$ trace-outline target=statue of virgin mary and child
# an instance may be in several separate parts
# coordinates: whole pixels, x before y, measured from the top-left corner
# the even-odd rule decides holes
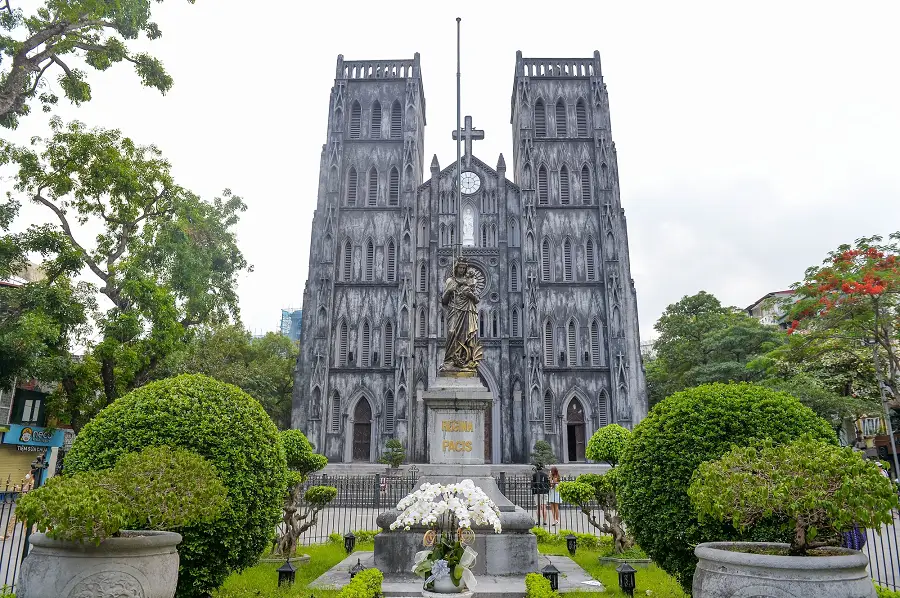
[[[441,367],[441,373],[464,375],[474,375],[477,369],[478,363],[483,357],[483,349],[477,338],[478,315],[477,306],[479,299],[476,286],[475,270],[469,267],[465,259],[460,257],[455,261],[451,277],[447,279],[442,297],[442,303],[446,311],[446,326],[447,336],[444,362]]]

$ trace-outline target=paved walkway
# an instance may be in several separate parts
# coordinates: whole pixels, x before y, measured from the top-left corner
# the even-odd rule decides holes
[[[551,563],[560,571],[559,592],[602,592],[606,589],[598,582],[594,580],[578,565],[568,557],[558,556],[539,555],[539,569]],[[374,552],[359,552],[352,554],[310,584],[309,589],[338,589],[349,583],[349,570],[359,562],[366,568],[374,568]],[[524,576],[502,576],[492,577],[481,575],[476,577],[478,584],[473,592],[480,598],[510,598],[514,596],[524,596],[525,592]],[[407,575],[388,574],[385,578],[382,588],[385,598],[417,597],[421,595],[423,580],[411,574]]]

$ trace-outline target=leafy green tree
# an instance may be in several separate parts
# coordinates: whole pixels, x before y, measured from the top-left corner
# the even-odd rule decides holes
[[[586,450],[586,457],[593,461],[602,461],[607,463],[613,468],[604,474],[582,474],[573,482],[564,482],[559,485],[560,497],[565,501],[579,506],[589,523],[602,533],[611,534],[615,553],[625,552],[634,545],[634,540],[627,532],[618,509],[616,496],[618,481],[617,463],[631,433],[625,428],[617,424],[611,424],[601,428],[595,432],[589,441]],[[603,513],[602,519],[596,517],[596,513],[592,508],[595,503]]]
[[[234,384],[258,400],[279,428],[283,429],[289,427],[294,374],[298,351],[298,346],[285,336],[271,332],[260,338],[254,338],[239,324],[197,329],[188,342],[168,356],[156,373],[157,377],[165,377],[186,373],[200,373],[230,384]]]
[[[760,380],[763,374],[747,367],[752,360],[771,351],[784,342],[784,334],[774,327],[764,325],[736,308],[724,307],[715,296],[702,291],[692,296],[686,296],[676,303],[669,305],[655,325],[659,336],[654,345],[657,356],[647,364],[646,370],[651,406],[673,393],[698,385],[715,382],[735,382]]]
[[[49,381],[58,379],[69,365],[72,346],[87,333],[88,312],[95,308],[92,289],[90,284],[73,282],[72,275],[79,267],[79,260],[62,235],[41,229],[15,234],[8,233],[12,220],[18,212],[19,204],[10,200],[0,205],[0,280],[10,279],[25,269],[30,254],[37,254],[46,259],[42,265],[42,279],[20,285],[0,285],[0,388],[8,388],[16,378],[36,378]]]
[[[852,356],[855,360],[871,358],[876,382],[876,394],[880,395],[877,384],[878,379],[885,385],[889,394],[900,398],[900,353],[897,348],[897,328],[900,323],[900,232],[891,234],[886,244],[881,236],[861,238],[852,245],[845,244],[830,252],[822,265],[807,269],[804,280],[794,285],[796,300],[790,308],[791,327],[788,332],[797,337],[795,350],[808,354]],[[866,353],[864,347],[870,347]]]
[[[15,127],[19,118],[30,113],[30,104],[36,97],[46,112],[59,100],[46,77],[55,71],[59,72],[58,85],[64,96],[77,105],[90,100],[93,93],[83,66],[102,71],[124,61],[132,64],[142,84],[165,93],[174,84],[160,61],[148,53],[132,51],[128,45],[144,34],[149,41],[161,37],[159,26],[151,20],[151,3],[146,0],[99,1],[95,0],[48,0],[27,14],[20,8],[13,7],[13,0],[1,0],[0,5],[0,64],[7,62],[0,74],[0,126]]]
[[[402,464],[406,457],[406,452],[400,440],[395,438],[387,440],[386,449],[387,449],[380,460],[381,463],[388,464],[393,468],[397,468]]]
[[[149,381],[160,362],[184,341],[185,333],[194,326],[220,324],[238,316],[236,288],[237,275],[248,266],[237,245],[233,229],[246,205],[227,189],[222,197],[207,203],[175,182],[168,163],[154,146],[140,146],[116,130],[88,129],[78,121],[65,126],[54,118],[51,139],[35,138],[29,148],[0,141],[0,164],[16,165],[15,190],[50,211],[59,226],[33,227],[28,231],[35,236],[61,236],[83,265],[82,272],[97,281],[99,292],[111,306],[95,322],[102,338],[91,352],[98,365],[103,394],[100,409],[127,391]],[[78,239],[72,223],[97,231],[92,247]],[[64,393],[72,385],[63,383]]]
[[[535,443],[531,457],[532,463],[537,469],[541,469],[546,466],[558,462],[548,441],[540,440]]]
[[[898,507],[897,494],[890,480],[882,476],[877,466],[847,447],[842,448],[806,436],[794,442],[777,446],[769,440],[759,447],[736,447],[717,460],[702,463],[694,474],[687,493],[702,518],[728,522],[736,529],[744,530],[774,515],[787,518],[792,533],[789,555],[803,556],[812,548],[840,544],[840,533],[855,526],[877,529],[893,522],[892,510]]]

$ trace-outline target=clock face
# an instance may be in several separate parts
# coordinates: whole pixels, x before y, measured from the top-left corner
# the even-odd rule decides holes
[[[461,172],[461,191],[465,194],[472,194],[478,191],[481,185],[480,177],[476,173],[469,171]]]

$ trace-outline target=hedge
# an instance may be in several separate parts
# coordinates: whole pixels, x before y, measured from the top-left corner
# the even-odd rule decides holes
[[[696,561],[693,551],[695,545],[704,541],[751,540],[786,540],[785,531],[772,521],[757,525],[742,536],[729,524],[709,521],[701,524],[687,494],[693,473],[700,463],[719,458],[734,446],[768,438],[778,442],[786,442],[805,434],[836,444],[837,438],[829,423],[790,395],[747,383],[733,384],[716,383],[688,389],[668,397],[653,408],[647,418],[636,426],[620,458],[618,502],[630,531],[638,543],[658,565],[678,580],[686,592],[690,593]]]
[[[257,401],[238,388],[201,375],[182,375],[146,385],[115,401],[84,426],[66,457],[66,471],[74,473],[110,468],[125,454],[151,446],[166,445],[188,449],[208,459],[214,466],[227,490],[228,504],[220,517],[214,523],[189,526],[178,530],[185,538],[179,549],[181,566],[177,594],[178,598],[201,598],[220,586],[229,573],[255,564],[263,551],[271,546],[287,486],[287,470],[285,452],[275,426]]]
[[[379,598],[382,594],[382,590],[383,574],[377,569],[372,568],[366,569],[355,575],[351,581],[341,589],[337,598]]]
[[[549,580],[539,573],[528,573],[525,578],[526,592],[526,598],[559,598],[559,593],[553,590]]]

